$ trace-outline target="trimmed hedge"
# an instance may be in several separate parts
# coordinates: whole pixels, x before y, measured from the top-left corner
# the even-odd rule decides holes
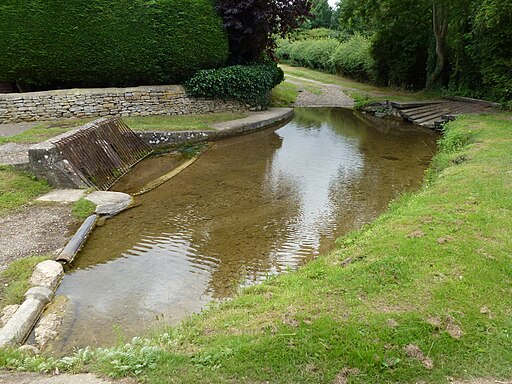
[[[371,51],[371,40],[361,35],[357,34],[350,37],[345,41],[341,42],[337,39],[329,38],[300,40],[296,41],[282,40],[278,43],[276,54],[281,61],[289,63],[293,65],[300,66],[323,70],[327,72],[347,75],[362,81],[375,81],[375,63]]]
[[[147,84],[159,84],[179,82],[200,69],[223,66],[228,56],[228,42],[220,18],[216,13],[210,0],[86,0],[43,0],[3,0],[0,4],[0,81],[16,82],[31,89],[107,86],[129,86]]]
[[[376,79],[375,70],[376,64],[372,54],[372,45],[370,39],[367,38],[359,34],[355,34],[345,41],[340,44],[333,53],[331,57],[331,63],[336,73],[350,76],[358,80],[369,81],[375,81]]]
[[[270,90],[283,81],[284,77],[283,71],[274,64],[262,64],[246,66],[239,65],[217,69],[206,70],[200,71],[186,83],[187,92],[194,97],[209,97],[218,98],[226,100],[232,99],[247,103],[253,106],[258,106],[267,107],[270,102]]]

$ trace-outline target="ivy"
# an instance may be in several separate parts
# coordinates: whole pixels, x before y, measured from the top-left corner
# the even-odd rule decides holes
[[[186,87],[189,94],[194,97],[209,97],[218,98],[226,100],[237,100],[253,106],[267,107],[269,104],[269,94],[272,88],[282,82],[284,78],[283,71],[273,63],[271,64],[262,64],[245,66],[241,65],[232,66],[219,69],[204,70],[200,71],[186,83]]]

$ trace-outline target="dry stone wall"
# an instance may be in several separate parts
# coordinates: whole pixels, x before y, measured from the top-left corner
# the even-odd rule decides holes
[[[234,112],[248,110],[244,104],[234,101],[226,101],[214,99],[197,99],[188,97],[183,86],[177,85],[166,85],[164,86],[147,86],[127,88],[77,89],[11,94],[0,94],[0,124],[20,122],[50,120],[62,118],[77,118],[100,117],[112,115],[123,116],[174,115],[197,114],[216,112]]]

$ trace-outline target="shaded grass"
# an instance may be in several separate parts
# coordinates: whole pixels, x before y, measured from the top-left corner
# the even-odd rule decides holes
[[[510,218],[512,203],[510,171],[512,162],[512,114],[464,117],[448,124],[430,175],[423,189],[417,193],[405,195],[390,205],[389,210],[373,223],[338,240],[338,247],[332,252],[289,274],[271,278],[263,284],[247,288],[234,300],[212,306],[208,311],[185,321],[180,327],[168,328],[149,340],[136,339],[130,344],[107,350],[83,351],[71,358],[59,361],[24,357],[8,351],[0,351],[0,365],[29,369],[49,369],[58,366],[73,370],[84,366],[114,376],[134,375],[150,383],[263,383],[325,383],[342,382],[371,383],[417,382],[444,383],[451,377],[466,379],[482,376],[509,380],[512,376],[512,294],[512,222]],[[415,344],[434,363],[431,370],[405,352],[405,346]]]
[[[50,188],[47,182],[38,180],[31,174],[17,170],[13,167],[0,165],[0,215],[1,215],[18,208],[30,202],[32,199],[49,191]]]
[[[212,114],[169,116],[155,116],[125,117],[123,119],[132,130],[139,131],[155,130],[162,131],[189,130],[205,130],[212,129],[211,125],[216,123],[233,120],[240,119],[247,117],[247,113],[210,113]],[[0,137],[0,144],[11,142],[20,143],[35,143],[44,141],[97,119],[95,118],[90,118],[88,119],[70,119],[44,122],[18,135],[7,137]]]
[[[271,96],[271,105],[274,107],[289,107],[293,105],[296,101],[298,96],[299,87],[296,85],[286,81],[284,81],[272,89]]]
[[[26,291],[30,288],[29,279],[32,274],[35,267],[38,263],[51,258],[47,256],[33,256],[14,261],[0,274],[1,290],[0,296],[2,297],[0,304],[1,309],[2,308],[7,305],[18,304],[22,304]]]

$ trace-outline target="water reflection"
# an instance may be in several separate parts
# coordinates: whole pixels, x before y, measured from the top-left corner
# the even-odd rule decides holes
[[[259,281],[268,275],[292,268],[333,247],[335,238],[373,219],[386,208],[388,202],[402,192],[417,187],[435,147],[435,136],[432,132],[401,123],[388,122],[342,110],[330,109],[298,109],[294,120],[282,128],[267,130],[219,142],[188,169],[170,182],[139,199],[141,206],[121,214],[96,230],[75,263],[75,269],[66,276],[57,294],[69,295],[72,309],[64,327],[63,339],[56,349],[93,344],[106,345],[115,339],[112,324],[119,324],[129,337],[160,319],[166,322],[174,322],[201,308],[213,298],[228,298],[240,286]]]

